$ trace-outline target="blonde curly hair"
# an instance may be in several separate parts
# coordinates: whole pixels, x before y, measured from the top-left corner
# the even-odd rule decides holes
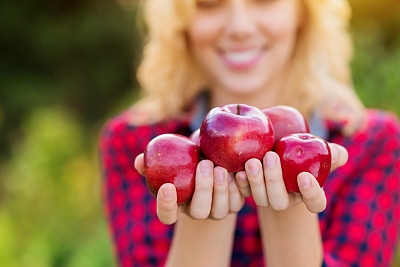
[[[356,117],[362,113],[363,107],[353,89],[350,66],[350,62],[353,52],[352,42],[348,28],[351,15],[350,6],[346,0],[301,0],[305,21],[299,32],[297,44],[291,66],[288,85],[284,92],[279,104],[290,105],[300,110],[304,115],[308,116],[317,109],[326,118],[339,121],[346,120],[351,121],[352,116]],[[143,4],[147,35],[143,53],[143,58],[137,72],[137,78],[141,86],[143,95],[142,99],[135,104],[134,108],[144,111],[152,121],[157,121],[169,117],[179,115],[207,85],[206,81],[188,49],[185,32],[195,10],[195,0],[146,0]]]

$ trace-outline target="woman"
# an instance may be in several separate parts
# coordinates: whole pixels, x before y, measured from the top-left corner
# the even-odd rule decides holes
[[[350,13],[348,4],[343,0],[146,0],[145,5],[145,16],[148,28],[148,37],[138,75],[144,95],[132,108],[109,120],[104,127],[101,138],[101,148],[104,171],[104,201],[116,255],[121,266],[372,266],[390,266],[399,236],[400,208],[400,127],[396,116],[382,111],[365,109],[352,89],[349,61],[351,57],[351,44],[347,30]],[[143,175],[143,152],[146,145],[155,136],[165,133],[177,133],[189,135],[196,129],[207,111],[214,107],[232,103],[244,103],[261,108],[281,104],[294,106],[308,118],[313,133],[329,140],[332,153],[333,170],[323,189],[319,187],[314,177],[308,173],[299,174],[300,194],[287,193],[283,183],[279,159],[274,152],[267,152],[262,161],[251,159],[246,163],[246,170],[233,174],[207,160],[200,161],[196,174],[196,188],[192,201],[184,206],[176,205],[176,188],[171,184],[162,185],[156,199],[148,192]],[[134,159],[136,170],[131,166]]]

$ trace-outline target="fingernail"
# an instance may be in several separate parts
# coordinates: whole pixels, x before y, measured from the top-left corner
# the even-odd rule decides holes
[[[174,193],[172,188],[169,186],[167,186],[163,188],[163,196],[165,200],[171,200],[173,197],[173,193]]]
[[[258,164],[254,163],[250,163],[249,165],[248,163],[248,169],[250,173],[254,176],[258,175],[260,169]]]
[[[204,161],[200,163],[200,170],[201,174],[206,175],[210,175],[212,170],[212,167],[210,163],[206,161]]]
[[[299,175],[298,179],[299,187],[305,189],[309,188],[311,186],[311,182],[310,177],[309,177],[306,175]]]
[[[242,182],[243,182],[247,181],[247,177],[245,173],[246,172],[239,172],[236,174],[236,178]]]
[[[330,147],[331,155],[332,162],[334,162],[338,161],[339,153],[337,147],[334,145]]]
[[[275,155],[272,153],[267,153],[264,158],[264,165],[265,163],[266,167],[271,168],[275,167],[275,166],[277,162],[277,160],[276,155]]]
[[[225,179],[225,174],[224,172],[220,170],[216,170],[215,172],[215,176],[214,178],[216,183],[221,184],[223,184]]]

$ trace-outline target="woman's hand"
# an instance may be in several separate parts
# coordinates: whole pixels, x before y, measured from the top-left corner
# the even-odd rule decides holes
[[[263,158],[263,165],[258,159],[251,159],[246,162],[245,171],[236,173],[235,179],[240,191],[243,196],[248,196],[252,195],[256,204],[261,207],[269,207],[278,211],[285,210],[299,203],[304,202],[308,210],[315,213],[323,211],[326,207],[326,197],[323,188],[320,187],[314,176],[309,173],[305,172],[299,174],[297,180],[301,193],[290,193],[286,191],[283,179],[279,156],[275,153],[269,150]],[[342,146],[333,143],[329,143],[332,157],[332,166],[331,170],[335,169],[343,165],[347,162],[348,156],[347,150]]]
[[[177,221],[181,212],[184,212],[191,217],[195,219],[204,219],[208,218],[217,219],[223,219],[230,213],[236,213],[241,209],[244,203],[244,198],[241,194],[234,180],[234,174],[229,174],[223,167],[214,167],[214,164],[208,160],[202,160],[197,167],[195,181],[195,190],[192,199],[189,203],[182,205],[177,205],[177,195],[175,186],[170,183],[165,184],[160,187],[157,196],[157,214],[161,222],[165,224],[172,224]],[[136,157],[134,166],[143,176],[144,170],[143,153]]]

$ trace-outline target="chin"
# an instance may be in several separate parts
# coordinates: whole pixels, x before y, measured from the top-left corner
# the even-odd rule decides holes
[[[221,83],[220,87],[225,88],[226,91],[237,95],[242,95],[244,96],[249,94],[253,94],[261,91],[265,88],[266,88],[265,84],[259,82],[258,83],[256,79],[251,79],[247,78],[245,79],[234,79],[224,82],[226,83]]]

